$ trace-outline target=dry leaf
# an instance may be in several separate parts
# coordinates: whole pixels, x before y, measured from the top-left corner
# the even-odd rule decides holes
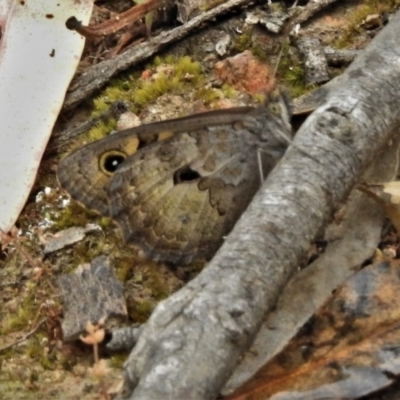
[[[400,299],[400,260],[388,262],[382,262],[371,265],[351,277],[345,285],[338,289],[334,295],[308,323],[302,335],[298,335],[284,351],[263,367],[255,377],[233,394],[225,398],[230,400],[281,399],[332,399],[347,398],[356,399],[388,386],[395,381],[395,375],[400,374],[400,355],[398,351],[400,344],[400,310],[398,306]]]

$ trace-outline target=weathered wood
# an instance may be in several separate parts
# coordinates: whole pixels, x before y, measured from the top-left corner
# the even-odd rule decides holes
[[[328,90],[325,102],[309,117],[296,136],[295,145],[290,148],[276,169],[272,172],[215,257],[198,277],[168,299],[158,305],[145,327],[125,366],[124,398],[141,399],[211,399],[215,397],[235,366],[239,358],[252,342],[266,312],[271,309],[288,278],[294,273],[299,260],[303,257],[320,227],[328,221],[336,207],[343,201],[380,148],[390,139],[390,134],[400,121],[400,49],[397,42],[400,32],[400,13],[398,13],[362,54],[354,62],[337,82],[336,86]]]
[[[58,285],[60,289],[64,316],[62,324],[63,337],[65,341],[74,340],[85,331],[87,322],[96,323],[103,317],[107,323],[106,328],[114,320],[121,321],[127,317],[127,312],[123,288],[122,284],[116,277],[113,269],[107,257],[101,256],[92,260],[91,264],[86,264],[80,265],[73,273],[62,275],[58,278]]]
[[[320,84],[328,81],[329,79],[327,59],[324,52],[323,48],[319,39],[311,37],[302,36],[297,38],[296,43],[304,60],[305,76],[306,85]]]
[[[133,348],[137,341],[145,325],[146,324],[136,324],[129,326],[115,329],[111,331],[111,337],[110,341],[106,345],[106,349],[112,352],[115,351],[129,351]]]
[[[354,49],[334,49],[330,47],[325,47],[324,50],[325,56],[329,65],[338,66],[348,66],[355,58],[358,55],[362,52],[362,50]]]
[[[339,212],[341,218],[336,218],[326,227],[324,237],[327,243],[326,247],[316,260],[293,276],[280,294],[276,307],[266,317],[249,351],[245,354],[222,390],[223,395],[230,393],[252,377],[256,372],[276,355],[280,353],[318,310],[331,296],[333,292],[368,261],[375,253],[381,239],[382,229],[386,216],[381,206],[373,199],[355,188]],[[362,180],[366,182],[389,182],[395,179],[398,171],[400,140],[400,130],[379,155],[363,175]]]

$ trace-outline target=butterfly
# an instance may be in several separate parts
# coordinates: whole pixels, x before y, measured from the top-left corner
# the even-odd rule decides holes
[[[118,132],[78,149],[59,162],[57,175],[60,185],[76,200],[88,208],[113,219],[120,226],[124,241],[139,245],[147,255],[154,260],[176,265],[189,263],[195,259],[209,259],[222,243],[224,236],[228,234],[260,186],[260,174],[266,176],[285,152],[292,137],[290,121],[290,102],[287,96],[280,92],[269,94],[264,105],[256,107],[241,107],[207,112],[149,124]]]

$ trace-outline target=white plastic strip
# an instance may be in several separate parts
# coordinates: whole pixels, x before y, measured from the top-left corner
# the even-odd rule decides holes
[[[40,161],[57,117],[62,106],[66,91],[78,65],[84,45],[84,38],[77,33],[67,29],[65,25],[66,20],[73,15],[87,25],[90,18],[93,6],[93,0],[0,0],[0,23],[2,34],[0,41],[0,228],[7,233],[15,223],[25,203],[34,182]]]

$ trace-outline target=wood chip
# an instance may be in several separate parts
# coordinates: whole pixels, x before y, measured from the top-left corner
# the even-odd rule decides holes
[[[127,311],[122,284],[116,277],[108,258],[104,256],[96,257],[90,264],[81,265],[72,273],[63,275],[58,278],[58,282],[61,292],[61,300],[63,305],[64,319],[62,323],[63,336],[65,341],[75,340],[79,335],[85,331],[85,327],[88,321],[95,323],[102,318],[106,317],[106,328],[114,322],[113,319],[125,319],[127,316]]]
[[[330,79],[327,69],[328,65],[324,50],[320,42],[317,38],[307,37],[298,37],[296,41],[298,47],[303,56],[304,60],[305,72],[305,76],[306,84],[309,85],[318,84],[326,82]]]
[[[80,241],[85,237],[86,233],[101,229],[98,225],[94,224],[88,224],[84,227],[75,227],[69,228],[59,232],[49,239],[45,246],[44,254],[48,254],[64,248],[65,247]]]

